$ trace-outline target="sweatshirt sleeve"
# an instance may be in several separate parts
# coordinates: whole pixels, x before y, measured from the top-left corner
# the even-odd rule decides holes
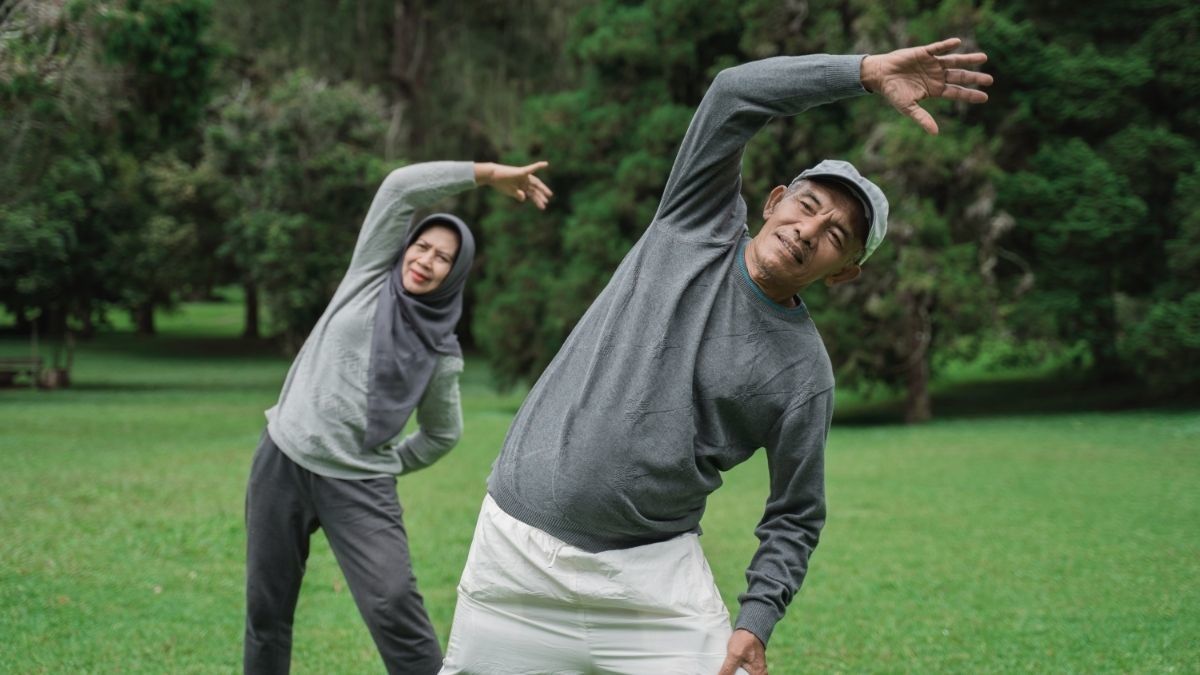
[[[384,180],[374,197],[361,229],[350,264],[350,271],[359,273],[380,271],[390,269],[399,253],[409,230],[414,212],[443,198],[475,187],[473,163],[440,161],[415,164],[393,170]]]
[[[455,356],[440,356],[434,376],[423,395],[416,412],[418,429],[403,439],[398,448],[398,452],[402,465],[401,476],[430,466],[449,452],[462,436],[463,424],[459,385],[459,376],[463,369],[463,360]]]
[[[787,412],[772,431],[767,449],[770,478],[770,490],[763,516],[755,531],[760,544],[746,572],[747,590],[739,596],[740,612],[735,626],[751,631],[765,644],[803,581],[807,571],[809,558],[816,545],[825,520],[824,469],[824,449],[833,409],[833,390],[829,389]]]
[[[776,57],[748,63],[721,71],[713,81],[694,115],[676,158],[655,218],[656,225],[676,229],[689,238],[725,241],[739,235],[745,223],[745,205],[741,198],[741,161],[745,143],[774,117],[794,115],[814,106],[865,93],[860,80],[861,56],[808,55],[793,57]]]

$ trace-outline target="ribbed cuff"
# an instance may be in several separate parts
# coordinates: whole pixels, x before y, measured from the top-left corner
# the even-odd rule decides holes
[[[782,617],[778,610],[770,604],[751,600],[742,603],[739,615],[735,625],[735,629],[745,629],[754,634],[766,646],[769,640],[776,624]]]
[[[869,93],[862,85],[861,78],[861,64],[866,55],[836,55],[830,56],[825,68],[824,80],[832,100],[861,95]]]

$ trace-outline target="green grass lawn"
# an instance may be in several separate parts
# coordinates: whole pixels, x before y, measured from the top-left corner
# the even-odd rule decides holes
[[[1200,663],[1200,410],[1077,411],[1063,402],[1083,399],[1081,389],[1040,396],[1038,388],[1001,383],[995,390],[947,388],[938,405],[954,414],[915,429],[891,424],[875,408],[850,406],[834,425],[827,454],[829,521],[805,586],[776,632],[768,652],[772,675],[820,672],[1199,672]],[[268,346],[238,340],[240,309],[235,304],[188,304],[180,314],[161,317],[159,337],[143,339],[115,330],[80,348],[70,390],[0,389],[0,672],[69,672],[226,673],[240,670],[244,544],[242,502],[252,449],[289,364]],[[463,379],[466,437],[438,466],[399,480],[418,578],[443,642],[451,624],[454,594],[488,472],[521,395],[493,392],[481,359],[471,358]],[[383,672],[324,538],[317,535],[297,616],[295,673]],[[756,545],[752,532],[765,497],[766,469],[760,456],[732,472],[710,502],[702,541],[729,605],[743,586],[742,572]],[[26,354],[27,342],[0,338],[0,355]],[[990,404],[966,405],[980,391],[1001,391]]]

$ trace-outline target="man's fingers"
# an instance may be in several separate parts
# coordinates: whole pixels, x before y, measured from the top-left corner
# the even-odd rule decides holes
[[[988,99],[988,95],[982,91],[951,85],[945,87],[940,96],[947,99],[977,104],[986,102]]]
[[[980,52],[962,54],[950,54],[938,57],[938,61],[946,68],[967,68],[981,65],[987,62],[987,54]]]
[[[543,169],[549,166],[548,161],[539,161],[521,168],[522,173],[530,174]]]
[[[987,73],[965,70],[951,70],[946,72],[946,84],[959,85],[973,87],[990,86],[993,82],[993,77]]]
[[[735,675],[735,674],[740,662],[731,655],[726,657],[717,675]]]
[[[938,126],[933,118],[930,114],[914,102],[908,105],[900,108],[900,112],[910,117],[915,121],[928,133],[934,135],[938,135]]]
[[[956,38],[950,38],[937,42],[926,45],[925,49],[929,52],[936,55],[950,51],[958,47],[962,42],[960,38],[954,37]]]

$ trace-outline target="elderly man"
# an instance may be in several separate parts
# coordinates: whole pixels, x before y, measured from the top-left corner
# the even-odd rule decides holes
[[[987,60],[983,53],[953,54],[958,39],[879,55],[781,57],[750,63],[719,73],[702,101],[681,146],[655,218],[539,379],[516,416],[492,473],[464,574],[443,673],[503,674],[524,673],[766,673],[765,646],[804,577],[825,518],[823,451],[833,409],[834,376],[826,351],[799,293],[812,283],[840,284],[854,279],[885,236],[888,204],[881,190],[844,161],[824,161],[767,195],[760,233],[749,239],[740,176],[741,155],[748,140],[772,118],[866,92],[877,93],[933,134],[937,124],[916,102],[929,97],[983,103],[990,76],[968,69]],[[761,543],[748,568],[734,631],[697,540],[707,496],[722,484],[721,474],[749,457],[765,447],[770,474],[770,492],[756,533]]]

